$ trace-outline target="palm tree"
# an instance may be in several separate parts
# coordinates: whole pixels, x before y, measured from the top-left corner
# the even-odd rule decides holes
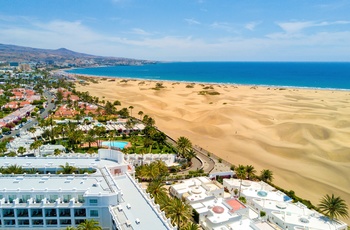
[[[134,107],[133,106],[129,106],[130,112],[130,117],[132,117],[132,110]]]
[[[61,151],[59,149],[55,149],[54,152],[54,154],[55,156],[60,155]]]
[[[75,230],[77,229],[71,226],[69,226],[64,229],[65,230]]]
[[[26,148],[22,146],[20,146],[17,151],[17,153],[21,154],[22,155],[26,152]]]
[[[178,138],[177,143],[177,147],[179,151],[182,156],[182,157],[186,157],[186,150],[190,149],[191,147],[192,149],[192,144],[190,140],[187,138],[182,136]]]
[[[254,166],[250,165],[247,165],[245,168],[247,175],[249,180],[253,178],[254,177],[255,177],[256,170],[255,170]]]
[[[4,171],[4,174],[23,174],[24,172],[24,171],[22,167],[23,166],[19,166],[16,164],[12,165],[10,165],[2,171]]]
[[[64,174],[73,174],[77,169],[76,167],[72,166],[69,165],[67,161],[65,165],[60,165],[60,166],[62,169],[61,173],[62,172]]]
[[[143,111],[139,111],[138,114],[140,116],[140,120],[142,120],[142,115],[144,114]]]
[[[236,175],[239,180],[240,178],[240,184],[239,193],[239,197],[241,194],[241,190],[242,180],[247,178],[246,177],[247,174],[245,166],[241,165],[237,165],[239,166],[235,169],[236,171]]]
[[[158,204],[158,201],[159,197],[165,194],[166,194],[166,188],[164,186],[164,181],[161,179],[157,179],[150,182],[147,188],[147,192],[151,194],[151,195],[155,200]]]
[[[192,222],[190,223],[189,223],[182,229],[185,230],[199,230],[199,226],[196,224]]]
[[[90,149],[91,147],[91,143],[96,142],[96,138],[92,135],[90,135],[89,133],[84,137],[84,141],[87,142],[88,142],[89,146]]]
[[[265,182],[272,182],[273,178],[273,173],[272,171],[268,169],[263,169],[265,170],[262,170],[260,175],[260,179]]]
[[[171,221],[174,226],[176,224],[179,230],[185,223],[186,223],[191,219],[192,215],[192,211],[191,206],[183,202],[179,199],[175,197],[171,199],[167,207],[165,207],[165,210],[169,218],[171,218]]]
[[[36,141],[31,144],[30,145],[30,149],[36,151],[34,150],[39,149],[39,156],[40,154],[40,148],[43,144],[42,141],[38,140],[39,141]]]
[[[93,219],[86,219],[86,220],[78,225],[77,229],[80,230],[102,230],[102,228],[103,227],[99,226],[99,222]]]
[[[335,197],[333,193],[331,197],[327,194],[320,200],[320,204],[318,206],[321,212],[322,212],[326,215],[332,220],[339,217],[347,218],[349,217],[347,204],[346,203],[344,200],[339,197]]]

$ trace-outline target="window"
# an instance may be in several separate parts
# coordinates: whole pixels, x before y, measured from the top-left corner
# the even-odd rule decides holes
[[[48,217],[53,217],[57,216],[56,211],[56,209],[46,209],[45,212],[45,216]]]
[[[8,199],[11,204],[15,198],[16,200],[16,195],[10,195],[9,194]]]
[[[98,210],[90,210],[90,217],[98,217]]]
[[[43,220],[41,219],[34,219],[36,220],[32,220],[32,224],[35,225],[43,225]]]
[[[70,209],[60,209],[60,214],[59,212],[60,217],[66,217],[71,216],[70,211]]]
[[[28,209],[18,209],[17,212],[17,216],[20,217],[28,217]]]
[[[84,199],[83,195],[78,195],[78,202],[80,203],[84,203],[85,200]]]
[[[98,200],[96,199],[90,199],[89,202],[90,205],[93,206],[97,206],[98,202]]]
[[[31,216],[34,217],[42,217],[42,210],[40,209],[31,209]]]
[[[75,209],[74,216],[77,217],[86,217],[86,213],[85,209]]]
[[[57,223],[58,223],[56,219],[47,219],[46,222],[47,225],[57,225]]]
[[[71,225],[71,220],[69,219],[61,219],[60,222],[61,225]]]
[[[29,220],[18,220],[18,225],[29,225]]]
[[[71,195],[63,195],[63,199],[64,203],[68,203],[72,197]]]

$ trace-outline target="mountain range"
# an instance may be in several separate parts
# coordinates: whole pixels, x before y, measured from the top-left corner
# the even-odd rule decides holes
[[[82,63],[82,62],[94,64],[105,65],[111,65],[120,63],[129,64],[133,64],[149,62],[145,60],[140,60],[118,57],[110,57],[98,56],[76,52],[69,50],[65,48],[55,49],[44,49],[28,47],[6,44],[0,44],[0,61],[11,62],[41,62],[70,63]]]

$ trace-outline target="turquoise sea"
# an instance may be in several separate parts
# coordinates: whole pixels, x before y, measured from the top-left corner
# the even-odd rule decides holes
[[[150,64],[139,66],[117,66],[76,69],[68,70],[69,73],[126,78],[178,81],[192,82],[213,83],[242,84],[251,85],[279,86],[288,87],[297,87],[320,88],[350,90],[350,63],[344,62],[173,62],[163,63],[162,62],[155,64]]]

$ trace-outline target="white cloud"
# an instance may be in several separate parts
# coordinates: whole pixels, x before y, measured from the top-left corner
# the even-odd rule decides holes
[[[145,31],[145,30],[138,28],[132,28],[130,33],[138,35],[147,36],[151,35],[153,34]]]
[[[200,22],[194,19],[193,19],[185,18],[187,19],[183,19],[190,25],[197,25],[202,24]]]
[[[210,27],[214,29],[218,29],[223,30],[227,32],[234,33],[238,33],[237,29],[236,31],[235,29],[230,23],[224,22],[215,22],[211,24]]]
[[[258,26],[260,24],[261,24],[260,20],[259,22],[250,22],[245,25],[245,28],[251,31],[253,31],[257,25]]]
[[[291,22],[275,23],[279,26],[287,33],[290,34],[294,33],[298,33],[307,28],[314,27],[326,26],[335,25],[350,24],[350,21],[339,21],[329,22],[325,21],[323,22],[305,21],[294,21],[296,22]]]

